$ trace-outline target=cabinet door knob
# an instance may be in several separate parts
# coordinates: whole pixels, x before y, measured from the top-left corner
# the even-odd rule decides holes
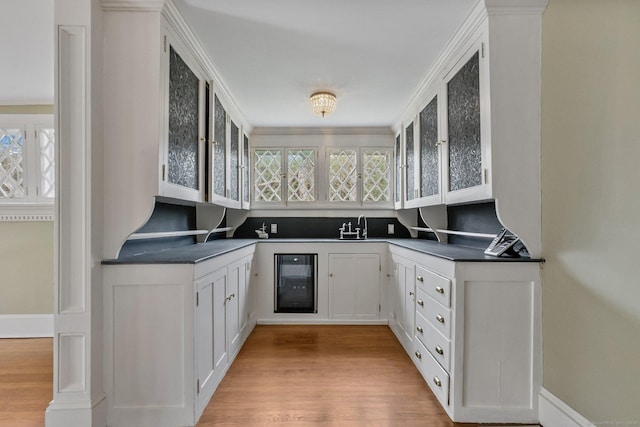
[[[420,352],[419,351],[415,351],[415,354],[418,359],[421,359],[422,357]]]
[[[425,279],[421,276],[417,276],[416,279],[417,280],[421,282],[425,281],[423,280]]]
[[[444,324],[445,322],[445,320],[443,316],[439,314],[437,315],[436,316],[436,320],[441,323]]]
[[[444,353],[442,348],[438,345],[436,345],[435,350],[438,354],[443,355],[443,353]]]
[[[433,378],[433,381],[436,386],[441,387],[442,385],[441,381],[437,376]]]
[[[411,290],[409,293],[410,296],[413,296],[414,294],[413,290],[412,292]]]
[[[423,306],[424,306],[424,301],[421,299],[418,300],[418,305]]]
[[[444,294],[444,288],[440,286],[436,286],[435,288],[436,292],[441,293],[439,294]]]
[[[421,326],[417,326],[416,328],[418,332],[423,333],[423,328]]]
[[[333,274],[331,273],[330,272],[329,277],[333,277]]]

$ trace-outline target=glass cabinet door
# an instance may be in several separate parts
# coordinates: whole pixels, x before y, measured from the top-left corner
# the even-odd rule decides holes
[[[199,154],[200,80],[172,47],[170,47],[169,66],[168,127],[168,147],[166,179],[168,183],[196,190],[200,189],[199,170],[200,161]]]
[[[420,154],[419,179],[419,191],[420,197],[426,197],[440,194],[440,162],[438,138],[438,100],[436,95],[420,113],[419,118],[420,122],[419,149]]]
[[[402,163],[401,140],[401,135],[397,134],[395,141],[395,200],[396,208],[400,208],[401,203],[402,199]]]
[[[415,176],[414,177],[415,171],[414,132],[413,121],[405,130],[405,144],[406,166],[405,176],[406,194],[406,200],[409,201],[414,199],[416,195]]]
[[[250,194],[249,171],[250,166],[249,161],[249,140],[247,135],[243,135],[242,154],[242,208],[249,209],[250,201]]]
[[[226,147],[227,143],[226,138],[226,128],[227,114],[219,99],[216,94],[214,101],[214,133],[213,156],[213,166],[212,170],[213,180],[213,193],[218,196],[226,197]]]
[[[482,154],[480,120],[480,91],[479,52],[475,53],[447,83],[447,96],[448,166],[448,191],[455,191],[477,186],[482,184]]]
[[[230,138],[229,163],[229,189],[230,191],[228,197],[235,201],[240,201],[239,174],[239,141],[240,135],[238,126],[231,120]]]

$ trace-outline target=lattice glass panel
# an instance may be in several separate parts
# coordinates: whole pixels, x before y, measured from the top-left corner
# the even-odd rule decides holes
[[[337,150],[329,152],[329,198],[331,202],[357,202],[357,177],[358,179],[357,166],[358,154],[356,150]]]
[[[362,155],[363,202],[389,202],[391,199],[391,176],[392,152],[389,150],[365,150]]]
[[[282,158],[282,154],[281,150],[256,150],[254,153],[254,200],[257,202],[278,202],[282,201],[281,194]]]
[[[26,195],[24,167],[25,145],[25,133],[23,129],[0,129],[0,198],[24,198]]]
[[[288,150],[287,154],[288,160],[288,198],[287,200],[291,202],[306,202],[315,201],[315,173],[316,155],[315,150],[309,149],[301,149],[299,150]]]
[[[51,198],[55,197],[55,138],[54,129],[50,128],[41,128],[38,133],[40,156],[40,190],[41,196]]]

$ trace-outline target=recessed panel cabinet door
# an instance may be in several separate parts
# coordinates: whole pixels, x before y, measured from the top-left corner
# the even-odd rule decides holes
[[[198,417],[208,402],[213,393],[227,361],[225,347],[225,325],[224,310],[221,317],[216,304],[220,304],[220,293],[224,294],[226,286],[226,268],[222,268],[197,281],[195,285],[196,295],[195,322],[195,356],[197,396],[196,412]]]
[[[375,319],[379,318],[380,290],[380,254],[329,254],[330,317],[334,319],[342,318],[357,319]]]

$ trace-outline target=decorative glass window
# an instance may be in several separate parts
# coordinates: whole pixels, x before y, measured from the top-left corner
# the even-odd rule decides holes
[[[263,150],[255,150],[254,155],[254,200],[257,202],[281,202],[282,170],[282,150],[276,149],[265,149]]]
[[[54,118],[50,115],[26,115],[17,114],[0,116],[0,204],[5,211],[10,208],[12,213],[17,213],[22,207],[49,206],[46,214],[51,214],[55,195],[55,134],[52,124]]]
[[[362,203],[381,202],[391,202],[391,157],[392,155],[390,150],[369,150],[365,149],[362,153],[362,170],[363,190]]]
[[[26,197],[26,186],[24,173],[25,165],[25,151],[24,130],[16,128],[9,128],[5,129],[0,129],[0,198],[7,199],[22,199]]]
[[[253,152],[253,207],[281,207],[295,205],[299,207],[352,207],[365,205],[392,208],[393,176],[393,146],[388,148],[364,148],[352,147],[326,148],[320,147],[298,148],[256,148]]]
[[[329,152],[329,200],[332,202],[357,202],[358,158],[358,154],[356,150],[347,150],[334,150]]]
[[[310,202],[315,201],[315,176],[316,154],[315,150],[311,149],[295,149],[287,151],[287,163],[288,167],[287,175],[288,193],[287,200],[290,202]]]

